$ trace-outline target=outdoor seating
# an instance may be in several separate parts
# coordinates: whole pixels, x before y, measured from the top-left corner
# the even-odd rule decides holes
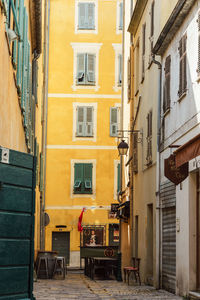
[[[37,270],[36,274],[37,272],[37,277],[39,278],[41,276],[45,276],[46,280],[47,279],[49,278],[48,265],[48,258],[43,256],[44,257],[39,257],[38,260],[38,265]]]
[[[61,274],[63,279],[65,279],[66,272],[66,268],[65,257],[56,257],[55,261],[55,265],[53,273],[53,277],[57,274]]]
[[[129,286],[129,280],[131,273],[133,273],[135,277],[136,283],[138,280],[140,285],[141,285],[140,272],[140,258],[136,258],[134,257],[132,258],[133,264],[133,266],[128,266],[123,268],[124,274],[124,280],[126,283],[126,279],[127,277],[128,284]]]

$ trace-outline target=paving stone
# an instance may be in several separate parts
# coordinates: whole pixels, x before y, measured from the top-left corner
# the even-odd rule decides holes
[[[74,273],[70,272],[67,275],[65,280],[58,279],[56,280],[37,280],[34,284],[34,294],[37,300],[72,300],[76,299],[83,300],[182,300],[182,298],[169,293],[163,290],[156,290],[152,287],[147,286],[129,285],[123,282],[118,282],[114,280],[92,280],[82,274]]]

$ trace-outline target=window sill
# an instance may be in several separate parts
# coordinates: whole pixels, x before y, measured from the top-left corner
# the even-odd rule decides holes
[[[78,89],[89,90],[93,90],[98,91],[100,87],[99,85],[77,85],[76,84],[72,85],[72,87],[73,91],[80,90]]]
[[[75,32],[75,34],[97,34],[98,33],[97,29],[79,29],[77,28]]]
[[[181,102],[184,97],[185,99],[185,97],[187,93],[187,91],[183,92],[179,97],[178,102]]]

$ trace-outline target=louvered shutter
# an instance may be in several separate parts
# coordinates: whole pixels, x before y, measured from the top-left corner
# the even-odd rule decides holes
[[[86,163],[88,164],[84,164],[84,192],[87,193],[92,193],[92,171],[93,165],[90,163]]]
[[[24,15],[23,32],[23,58],[22,75],[22,91],[21,102],[21,106],[23,111],[25,110],[25,106],[27,87],[27,80],[28,62],[28,39],[27,35],[28,25],[28,17],[25,6],[24,8]]]
[[[34,59],[32,62],[32,95],[33,95],[35,99],[35,103],[37,104],[38,100],[37,96],[38,82],[38,61]]]
[[[179,97],[186,91],[187,83],[187,74],[186,67],[187,69],[186,60],[186,43],[187,37],[185,34],[181,39],[179,43],[179,54],[180,58],[179,67],[179,93],[178,91]]]
[[[198,14],[198,60],[197,71],[199,77],[200,75],[200,11]]]
[[[166,58],[165,65],[165,80],[164,93],[163,110],[164,112],[168,109],[170,108],[170,79],[171,75],[170,77],[171,60],[171,56],[170,55]]]
[[[117,107],[111,107],[110,110],[110,136],[117,136],[118,124],[118,111]]]
[[[79,29],[85,29],[86,27],[86,9],[87,3],[79,3],[78,6],[78,25]]]
[[[91,107],[84,107],[85,111],[85,121],[86,119],[85,128],[85,135],[88,136],[93,136],[93,107],[89,106]]]
[[[119,54],[118,59],[119,71],[118,84],[121,85],[122,83],[122,56],[123,55]]]
[[[151,7],[151,38],[154,34],[154,8],[155,4],[153,0]]]
[[[85,78],[85,54],[78,54],[77,57],[77,83],[80,84],[84,84],[86,79]]]
[[[23,43],[22,41],[18,41],[17,61],[17,84],[18,92],[21,96],[22,82],[22,75],[23,51]],[[24,0],[19,0],[19,27],[21,38],[23,38],[23,16],[24,10]]]
[[[120,168],[121,170],[120,165],[120,163],[118,163],[117,168],[117,193],[119,193],[121,189],[121,173]]]
[[[7,0],[2,0],[3,7],[4,11],[4,15],[6,16],[6,21],[9,21],[9,2],[11,1]],[[8,26],[8,23],[7,24]]]
[[[88,3],[88,29],[94,29],[95,27],[95,4],[93,3]]]
[[[134,173],[138,172],[138,133],[136,132],[134,133],[133,134],[133,172],[136,172]]]
[[[39,144],[37,142],[37,137],[36,139],[36,143],[35,141],[36,147],[36,185],[40,184],[39,183]]]
[[[41,193],[43,190],[43,180],[44,176],[43,167],[43,155],[44,154],[40,153],[40,178],[39,189]]]
[[[131,97],[131,61],[129,57],[127,64],[128,62],[127,72],[128,72],[127,76],[128,74],[127,78],[128,76],[128,101],[130,101]]]
[[[93,54],[87,54],[87,80],[89,84],[94,84],[95,82],[95,55]]]
[[[13,51],[12,60],[14,68],[15,69],[16,69],[17,63],[17,52],[18,40],[14,40],[13,43]],[[18,24],[19,22],[19,0],[16,0],[15,3],[15,11]],[[15,25],[15,32],[16,30],[16,23]],[[18,26],[19,28],[19,23]]]
[[[152,111],[150,111],[147,116],[147,155],[146,159],[147,161],[147,165],[151,163],[152,161]]]
[[[84,113],[85,115],[84,111],[84,107],[80,106],[81,107],[77,107],[77,120],[76,135],[79,136],[84,136],[85,128],[84,128],[85,126]]]
[[[74,193],[81,193],[83,186],[83,164],[79,163],[75,163],[74,166]]]
[[[142,80],[144,79],[145,69],[145,46],[146,30],[146,24],[143,24],[142,31],[142,41],[143,39],[142,48]]]
[[[122,30],[123,24],[123,3],[121,2],[119,6],[119,29]]]
[[[134,46],[132,45],[130,49],[130,77],[131,75],[130,82],[130,98],[133,99],[134,99]]]

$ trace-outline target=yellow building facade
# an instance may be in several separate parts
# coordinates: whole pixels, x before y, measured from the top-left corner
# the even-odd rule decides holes
[[[80,266],[80,246],[95,245],[117,245],[119,240],[118,221],[115,213],[110,213],[111,204],[118,204],[118,193],[120,189],[119,176],[120,170],[117,149],[117,139],[120,118],[122,55],[122,1],[116,0],[111,1],[95,0],[78,0],[60,1],[50,0],[49,61],[48,112],[45,198],[45,211],[49,216],[50,222],[45,228],[45,250],[56,250],[65,257],[69,266]],[[83,230],[81,234],[78,230],[78,220],[83,208],[85,208],[82,222]]]

